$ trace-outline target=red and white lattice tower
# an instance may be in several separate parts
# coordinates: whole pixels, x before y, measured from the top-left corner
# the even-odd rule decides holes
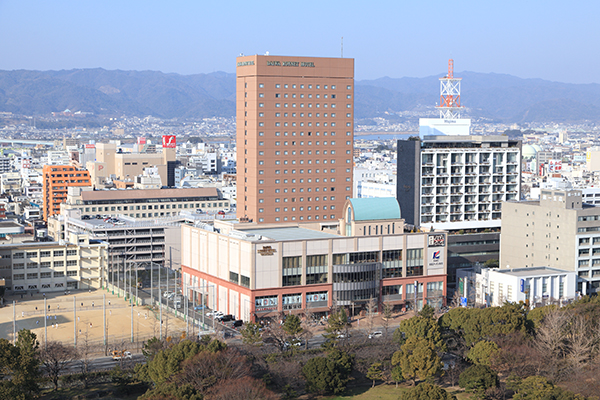
[[[453,59],[450,59],[448,63],[448,75],[440,79],[440,104],[438,107],[440,111],[440,118],[447,119],[460,119],[460,110],[463,108],[460,104],[460,86],[462,78],[455,78],[453,74]]]

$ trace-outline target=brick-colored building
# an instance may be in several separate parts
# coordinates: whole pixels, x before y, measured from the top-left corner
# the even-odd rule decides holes
[[[46,222],[49,216],[60,213],[60,203],[66,202],[68,187],[76,187],[91,186],[90,176],[88,171],[84,169],[78,169],[72,166],[66,165],[45,165],[43,168],[43,218]]]
[[[250,218],[256,223],[329,221],[340,219],[344,203],[352,194],[354,91],[354,60],[345,58],[286,57],[254,55],[237,58],[236,108],[237,124],[237,214],[239,218]]]

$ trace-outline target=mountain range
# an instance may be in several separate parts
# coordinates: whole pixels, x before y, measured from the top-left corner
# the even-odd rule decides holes
[[[64,110],[92,112],[99,115],[153,116],[163,118],[175,118],[194,119],[212,117],[235,117],[235,74],[220,72],[206,74],[184,75],[154,71],[136,71],[106,70],[98,68],[54,71],[30,71],[26,70],[0,71],[0,110],[25,115],[41,115]],[[539,122],[600,122],[600,84],[570,84],[537,79],[524,79],[505,74],[462,72],[455,75],[462,78],[462,103],[467,109],[465,115],[476,118],[486,118],[493,122],[516,123]],[[439,102],[439,79],[441,75],[421,78],[385,78],[355,81],[355,117],[359,119],[375,118],[402,111],[417,111],[434,106]]]

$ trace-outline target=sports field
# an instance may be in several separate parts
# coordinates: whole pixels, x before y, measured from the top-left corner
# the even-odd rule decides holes
[[[140,349],[140,343],[151,337],[160,335],[160,326],[158,310],[153,310],[145,306],[133,306],[133,331],[132,327],[132,308],[129,301],[102,290],[94,291],[73,291],[66,295],[62,292],[46,293],[46,318],[44,314],[44,298],[43,294],[9,296],[5,298],[5,306],[0,309],[0,337],[13,341],[13,308],[12,301],[15,300],[16,330],[28,329],[36,334],[39,342],[43,344],[47,330],[47,340],[73,344],[81,345],[85,340],[93,347],[94,352],[99,354],[111,349],[126,347],[134,352]],[[180,336],[186,329],[185,322],[171,314],[169,315],[163,310],[162,336]],[[105,300],[106,314],[106,328],[107,346],[104,345],[103,302]],[[135,344],[132,343],[132,331]]]

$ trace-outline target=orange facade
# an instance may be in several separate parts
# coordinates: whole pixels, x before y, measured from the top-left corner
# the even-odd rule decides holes
[[[91,186],[90,176],[88,171],[84,169],[78,169],[72,166],[64,165],[45,165],[43,168],[43,219],[47,221],[48,217],[60,213],[60,203],[66,202],[68,187],[80,187]]]
[[[254,55],[237,58],[236,108],[237,126],[237,218],[249,218],[258,223],[317,221],[322,222],[339,219],[346,199],[352,197],[354,90],[354,60],[342,58],[263,56]]]

